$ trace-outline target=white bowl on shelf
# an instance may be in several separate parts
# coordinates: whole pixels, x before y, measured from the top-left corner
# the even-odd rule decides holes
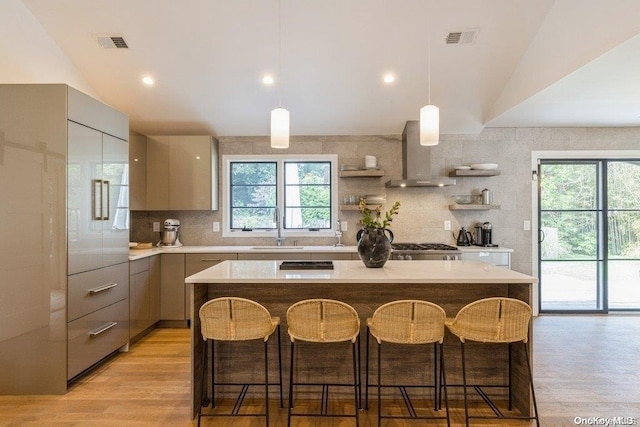
[[[483,163],[481,164],[474,164],[470,165],[471,169],[480,170],[494,170],[498,168],[498,164],[492,163]]]
[[[453,169],[460,170],[470,170],[471,168],[471,166],[457,166]]]

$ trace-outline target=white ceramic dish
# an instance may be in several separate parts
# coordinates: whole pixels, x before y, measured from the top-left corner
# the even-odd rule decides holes
[[[471,166],[456,166],[455,169],[458,170],[470,170],[471,168]]]
[[[471,169],[482,170],[494,170],[498,168],[498,164],[492,163],[484,163],[482,164],[474,164],[470,165]]]

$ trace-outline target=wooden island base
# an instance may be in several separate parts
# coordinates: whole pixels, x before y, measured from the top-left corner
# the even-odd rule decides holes
[[[207,300],[223,296],[235,296],[255,300],[281,319],[282,341],[283,384],[286,404],[287,397],[290,341],[287,334],[286,313],[289,306],[298,301],[311,298],[328,298],[343,301],[353,306],[361,317],[361,354],[360,361],[363,386],[365,369],[366,320],[381,304],[400,299],[420,299],[439,304],[451,318],[466,304],[485,297],[505,296],[531,303],[531,285],[537,279],[507,270],[496,272],[496,283],[487,283],[487,278],[481,275],[475,280],[483,283],[452,283],[450,277],[443,277],[441,284],[427,277],[423,283],[398,281],[354,283],[350,280],[340,281],[341,273],[319,274],[312,280],[295,277],[290,273],[285,277],[262,277],[261,282],[257,278],[237,277],[230,281],[228,271],[218,265],[186,279],[193,284],[191,295],[192,383],[192,415],[196,417],[204,391],[202,355],[204,350],[204,342],[200,333],[199,309]],[[296,366],[297,378],[309,382],[347,382],[351,380],[351,351],[348,343],[328,344],[305,344],[300,345],[302,357],[297,353]],[[383,360],[382,373],[384,383],[396,382],[404,384],[433,383],[433,346],[404,346],[382,344]],[[264,378],[263,347],[259,341],[244,343],[216,343],[216,381],[259,382]],[[508,384],[509,345],[466,343],[468,378],[469,384]],[[513,389],[513,407],[522,414],[531,414],[530,394],[526,363],[521,345],[513,345],[511,352],[511,378]],[[445,364],[449,395],[452,405],[460,406],[462,398],[460,344],[458,339],[447,331],[445,338]],[[270,382],[277,383],[277,340],[273,336],[269,342]],[[377,385],[376,343],[370,339],[370,385]],[[351,389],[331,389],[332,398],[349,399]],[[412,397],[433,399],[432,389],[423,391],[410,391]],[[453,262],[456,269],[477,267],[480,262]],[[354,268],[359,261],[338,261],[336,267]],[[307,398],[311,396],[302,389],[296,389],[296,398]],[[228,261],[223,263],[278,263],[271,261]],[[506,393],[491,388],[491,396],[501,396],[503,401]],[[277,399],[277,386],[270,387],[271,399]],[[216,388],[216,392],[224,392],[228,398],[232,390]],[[376,388],[370,388],[370,399],[376,396]],[[390,394],[391,388],[382,398],[399,398]],[[365,269],[362,274],[371,274],[371,269]],[[275,269],[273,276],[283,276]],[[438,261],[422,261],[428,263],[441,263]],[[463,277],[460,281],[474,281]]]

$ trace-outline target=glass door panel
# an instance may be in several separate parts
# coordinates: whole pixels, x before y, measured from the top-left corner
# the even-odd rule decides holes
[[[640,261],[621,260],[617,261],[608,261],[608,305],[609,309],[636,309],[640,308]]]
[[[607,250],[608,264],[606,286],[608,298],[608,308],[612,310],[627,310],[640,309],[640,161],[610,161],[607,165]]]
[[[541,274],[540,290],[541,310],[550,311],[556,311],[597,310],[601,308],[601,300],[598,288],[598,263],[594,261],[549,261],[541,264]]]
[[[597,311],[602,309],[602,295],[599,278],[601,273],[601,253],[598,242],[601,231],[601,213],[598,187],[600,168],[598,162],[547,161],[540,164],[539,213],[540,235],[539,253],[540,305],[541,311]]]

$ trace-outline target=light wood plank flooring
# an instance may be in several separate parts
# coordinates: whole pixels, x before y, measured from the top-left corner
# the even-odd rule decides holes
[[[130,352],[112,357],[89,375],[72,385],[65,396],[0,396],[0,426],[46,425],[97,426],[145,425],[154,426],[195,426],[189,415],[189,335],[186,329],[157,329],[140,342],[132,346]],[[541,316],[534,320],[534,374],[542,426],[574,426],[574,417],[632,417],[640,423],[640,316]],[[293,426],[352,426],[353,419],[325,419],[295,418]],[[263,420],[256,418],[217,418],[204,420],[203,425],[262,426]],[[271,406],[272,426],[286,426],[286,409],[279,409],[275,400]],[[361,426],[376,426],[376,407],[372,402],[369,412],[360,412]],[[420,421],[395,421],[385,420],[382,426],[444,425]],[[452,425],[463,425],[463,408],[455,407],[452,411]],[[507,421],[499,423],[491,421],[481,425],[526,425],[530,423]],[[349,402],[338,402],[338,410],[353,411]],[[257,400],[248,410],[256,412],[263,410]],[[388,409],[399,412],[400,402],[394,402]]]

